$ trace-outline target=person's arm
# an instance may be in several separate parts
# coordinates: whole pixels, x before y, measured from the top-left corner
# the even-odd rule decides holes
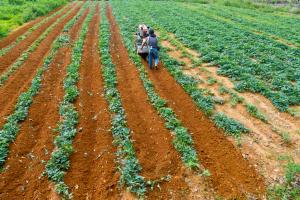
[[[144,40],[143,40],[141,48],[142,50],[143,48],[148,42],[148,38],[150,37],[148,37]]]

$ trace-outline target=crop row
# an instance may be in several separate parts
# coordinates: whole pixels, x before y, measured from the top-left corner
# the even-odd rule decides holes
[[[280,16],[273,17],[269,14],[267,19],[261,12],[255,14],[256,11],[252,10],[250,15],[245,14],[243,9],[230,8],[218,5],[213,4],[213,5],[202,6],[193,5],[193,12],[204,14],[214,15],[219,17],[221,16],[232,21],[232,22],[243,25],[249,28],[254,29],[259,32],[263,31],[264,32],[270,35],[274,35],[275,36],[280,37],[293,43],[299,46],[300,44],[300,38],[298,34],[300,30],[298,26],[295,26],[295,24],[299,24],[300,19],[292,19],[285,17],[278,17]],[[233,10],[235,14],[232,15]]]
[[[188,130],[183,126],[181,122],[177,117],[173,110],[167,106],[166,100],[162,99],[156,92],[152,83],[149,78],[144,66],[141,62],[140,57],[135,53],[131,38],[123,37],[123,40],[128,50],[129,56],[134,63],[137,67],[139,72],[140,78],[142,80],[143,84],[148,96],[148,98],[160,115],[166,122],[165,127],[172,131],[174,135],[173,143],[176,149],[181,155],[181,157],[185,165],[190,168],[199,168],[199,162],[197,154],[193,146],[193,140]],[[128,35],[132,32],[131,25],[130,27],[129,21],[119,21],[120,28],[123,36]]]
[[[62,13],[69,8],[69,6],[65,6],[65,7],[57,12],[56,12],[40,21],[40,22],[36,24],[23,34],[19,36],[18,37],[16,40],[7,46],[1,49],[0,50],[0,56],[2,56],[4,55],[18,44],[23,40],[27,38],[30,34],[41,26],[41,25],[46,23],[57,16],[58,15]]]
[[[100,41],[99,45],[101,58],[102,68],[102,72],[104,79],[105,97],[109,104],[109,110],[111,114],[111,122],[112,128],[111,128],[114,140],[113,144],[114,143],[118,148],[116,155],[117,155],[117,168],[121,174],[119,182],[121,186],[126,185],[129,190],[134,193],[141,197],[145,194],[146,190],[146,185],[145,181],[143,177],[139,175],[142,168],[136,156],[130,133],[131,133],[130,129],[127,127],[125,111],[122,105],[120,94],[117,88],[117,81],[115,65],[112,63],[112,59],[110,53],[110,35],[109,24],[107,18],[105,14],[105,6],[102,6],[101,13],[101,25],[99,31],[99,41]]]
[[[42,35],[40,35],[38,39],[34,41],[28,49],[22,53],[20,57],[0,76],[0,86],[3,86],[10,76],[11,75],[18,69],[22,66],[22,65],[28,58],[30,54],[31,53],[36,50],[41,43],[62,20],[67,17],[70,13],[76,9],[75,6],[74,8],[70,10],[66,13],[54,23],[45,30]],[[83,7],[82,10],[83,12]]]
[[[150,16],[156,22],[168,31],[174,33],[179,40],[189,47],[196,50],[202,54],[204,61],[220,65],[218,73],[230,77],[235,83],[236,88],[240,91],[248,90],[253,92],[257,92],[269,98],[278,109],[282,111],[287,110],[290,105],[300,105],[300,69],[300,50],[291,48],[273,41],[263,36],[257,35],[234,26],[232,24],[228,24],[209,18],[201,13],[193,12],[187,9],[184,9],[175,4],[167,5],[160,1],[160,7],[151,2],[146,2],[142,5],[138,2],[129,1],[127,5],[130,10],[136,7],[143,7],[146,13],[151,13]]]
[[[72,53],[71,63],[67,67],[67,74],[64,80],[64,91],[65,93],[63,101],[61,102],[59,112],[62,119],[58,124],[58,130],[60,134],[55,138],[54,142],[56,149],[52,152],[50,160],[47,163],[45,172],[50,180],[54,182],[55,186],[56,192],[62,196],[67,199],[71,199],[72,195],[67,186],[64,182],[64,175],[69,167],[70,165],[69,157],[73,151],[72,142],[77,132],[78,114],[77,110],[73,104],[79,94],[79,91],[76,85],[79,79],[79,69],[82,57],[83,47],[84,43],[87,33],[89,24],[95,12],[95,7],[96,3],[91,3],[92,8],[90,12],[84,21],[82,28],[80,32],[79,37],[76,41],[73,48]]]
[[[51,50],[47,57],[44,59],[42,67],[38,69],[36,74],[32,81],[32,83],[28,90],[20,95],[16,104],[14,112],[7,118],[7,121],[0,132],[0,167],[2,168],[5,162],[9,152],[9,146],[15,139],[19,131],[19,123],[25,120],[28,115],[29,109],[35,95],[38,93],[41,86],[43,73],[48,69],[53,59],[59,48],[61,48],[68,40],[68,35],[60,35],[56,39],[52,45]],[[69,24],[74,24],[77,18],[75,17],[65,25],[70,27]]]
[[[183,73],[181,63],[174,59],[169,56],[166,48],[161,48],[160,55],[161,60],[167,69],[174,78],[191,97],[195,103],[207,116],[211,116],[214,121],[218,127],[222,128],[227,134],[239,137],[243,133],[247,133],[250,131],[241,124],[241,123],[235,120],[228,117],[222,113],[214,113],[214,105],[215,101],[212,96],[207,96],[204,90],[198,88],[199,81],[194,78]],[[128,13],[128,7],[124,9],[113,2],[114,12],[119,24],[122,26],[124,31],[126,30],[126,33],[128,33],[136,27],[136,22],[140,21],[141,16],[140,15],[141,9],[136,9],[136,7],[130,7],[130,16]],[[153,25],[154,23],[149,16],[145,16],[144,22]],[[130,46],[133,46],[133,40],[127,39],[126,44],[127,48],[130,48]],[[145,14],[144,10],[141,11]]]

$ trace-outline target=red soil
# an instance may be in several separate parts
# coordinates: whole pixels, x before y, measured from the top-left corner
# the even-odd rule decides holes
[[[55,39],[61,32],[64,26],[69,20],[73,18],[80,8],[78,7],[72,12],[56,26],[50,34],[44,39],[36,50],[31,54],[30,54],[28,58],[24,63],[21,68],[12,75],[8,80],[4,86],[0,87],[0,95],[6,98],[0,98],[0,126],[1,128],[5,121],[5,116],[9,115],[12,111],[19,95],[23,92],[27,90],[31,83],[31,81],[35,74],[38,67],[42,65],[44,57],[47,55],[52,43]]]
[[[257,174],[253,166],[243,158],[239,150],[234,147],[231,142],[227,140],[222,131],[215,127],[212,121],[205,116],[197,107],[191,98],[175,80],[160,62],[159,66],[159,70],[150,70],[148,67],[146,62],[143,62],[149,74],[149,76],[154,85],[156,90],[161,97],[168,100],[168,106],[172,108],[183,123],[183,125],[193,133],[193,137],[198,154],[202,165],[212,173],[211,179],[212,183],[216,189],[223,197],[230,198],[244,198],[250,194],[261,198],[264,196],[265,190],[264,182],[261,176]]]
[[[117,72],[118,86],[121,96],[123,106],[125,110],[127,122],[128,126],[131,130],[137,157],[142,167],[142,176],[146,177],[146,179],[157,179],[169,174],[173,176],[170,182],[163,182],[160,184],[161,190],[155,187],[154,191],[147,194],[149,199],[168,199],[172,198],[179,199],[185,199],[186,195],[189,191],[188,187],[184,180],[183,174],[184,168],[182,164],[181,159],[178,153],[174,148],[172,144],[172,138],[171,134],[164,126],[164,122],[157,113],[153,106],[148,101],[146,92],[139,77],[138,72],[135,66],[130,60],[125,47],[122,41],[119,29],[112,15],[110,6],[107,12],[107,14],[110,24],[112,35],[110,48],[113,62],[116,66]]]
[[[41,17],[39,17],[25,24],[18,28],[14,31],[10,33],[7,37],[3,38],[0,42],[0,49],[1,49],[9,45],[17,39],[18,37],[26,32],[36,24],[40,22],[44,19],[48,17],[62,9],[67,5],[64,5],[50,12],[46,15]],[[67,6],[70,7],[70,5]]]
[[[44,74],[41,90],[35,98],[29,112],[29,116],[22,124],[20,131],[14,144],[10,146],[10,153],[5,168],[6,170],[0,174],[0,199],[56,199],[57,197],[46,177],[40,177],[44,169],[43,161],[47,162],[54,147],[53,140],[55,133],[53,130],[57,125],[60,116],[58,111],[60,102],[63,98],[63,79],[65,75],[65,69],[71,60],[71,47],[65,47],[60,49],[59,49],[48,71]],[[72,40],[76,38],[86,15],[84,15],[69,32]]]
[[[63,11],[63,12],[52,19],[43,24],[38,28],[34,31],[27,37],[23,40],[17,45],[4,55],[5,56],[0,57],[0,74],[6,70],[10,65],[14,63],[17,58],[37,39],[48,27],[56,21],[62,16],[75,6],[74,4],[71,4],[70,8],[67,9]],[[76,10],[81,6],[79,6],[78,5]]]
[[[79,112],[79,117],[78,132],[74,140],[73,146],[75,151],[70,158],[71,167],[65,177],[65,181],[72,191],[75,199],[117,199],[119,191],[117,187],[118,175],[114,162],[116,150],[112,144],[113,140],[110,128],[110,116],[108,110],[108,106],[103,95],[103,81],[101,76],[100,61],[98,47],[99,10],[99,6],[90,24],[84,46],[82,61],[80,67],[80,78],[79,85],[80,94],[76,104],[77,109]]]

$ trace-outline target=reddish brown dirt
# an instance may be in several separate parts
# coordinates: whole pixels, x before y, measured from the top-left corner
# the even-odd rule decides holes
[[[182,121],[184,126],[188,128],[193,134],[194,142],[202,164],[212,173],[211,180],[217,191],[223,196],[227,198],[244,198],[249,193],[261,197],[264,195],[265,191],[264,183],[260,175],[258,175],[254,168],[244,159],[238,149],[235,148],[226,138],[223,132],[216,128],[214,124],[199,110],[189,95],[185,93],[183,89],[172,77],[161,63],[159,65],[159,70],[150,70],[146,67],[149,73],[149,77],[153,82],[156,89],[160,96],[168,100],[168,104],[175,112]],[[147,66],[146,62],[143,63]]]
[[[4,86],[0,87],[0,95],[6,98],[0,98],[0,128],[5,121],[5,117],[12,112],[16,103],[18,97],[22,92],[26,91],[30,84],[32,79],[34,76],[38,67],[42,65],[44,56],[46,56],[51,47],[51,44],[60,33],[67,22],[74,17],[74,15],[78,12],[79,8],[77,8],[58,24],[48,36],[42,41],[40,45],[28,58],[17,72],[10,77]]]
[[[257,171],[264,176],[267,185],[271,185],[277,182],[282,182],[284,174],[284,167],[287,161],[277,158],[281,155],[287,155],[297,163],[299,163],[299,148],[300,136],[298,132],[300,125],[300,121],[286,113],[279,112],[270,101],[261,95],[247,92],[237,94],[244,98],[244,104],[249,103],[249,102],[257,107],[268,118],[268,123],[264,123],[249,114],[246,109],[245,105],[239,104],[234,107],[230,106],[230,95],[226,94],[220,95],[218,91],[220,82],[221,83],[234,92],[234,84],[226,77],[219,76],[217,73],[218,66],[211,66],[207,63],[203,63],[197,68],[191,68],[190,64],[187,61],[184,72],[187,76],[192,76],[203,81],[197,87],[208,90],[213,93],[216,97],[224,99],[226,101],[221,105],[216,105],[215,110],[224,113],[228,116],[239,121],[252,131],[250,134],[242,135],[239,141],[239,148],[242,153],[243,157],[250,161],[255,167]],[[177,60],[185,62],[181,58],[183,51],[179,50],[168,41],[164,41],[159,43],[170,49],[169,55]],[[288,132],[290,136],[290,142],[288,143],[284,142],[280,135],[283,132]],[[211,85],[207,83],[208,77],[213,77],[218,83]],[[238,143],[231,137],[227,137],[235,146]],[[176,40],[172,33],[169,34]],[[186,50],[186,46],[182,48]],[[197,58],[193,56],[195,60]]]
[[[6,170],[0,174],[0,199],[58,199],[51,184],[48,182],[46,177],[41,177],[41,175],[44,170],[44,165],[42,161],[46,162],[49,158],[54,147],[53,140],[55,133],[53,130],[56,126],[59,119],[59,106],[60,102],[63,98],[63,79],[65,75],[65,69],[71,60],[71,47],[65,47],[60,49],[55,57],[53,62],[50,66],[49,70],[45,73],[40,93],[35,97],[32,105],[29,111],[29,116],[23,123],[15,143],[10,148],[10,153],[5,168]],[[77,36],[85,17],[82,17],[75,26],[71,28],[70,33],[71,39],[74,40]]]
[[[112,15],[110,6],[107,12],[107,14],[110,24],[112,35],[110,48],[113,62],[116,66],[118,83],[118,88],[120,92],[123,105],[125,110],[128,126],[132,131],[132,137],[137,156],[142,168],[142,176],[146,177],[146,179],[157,179],[169,174],[173,176],[170,182],[163,182],[160,184],[161,190],[155,187],[154,192],[148,192],[148,199],[183,199],[187,198],[187,194],[190,192],[182,174],[185,172],[179,155],[174,148],[172,144],[172,137],[169,131],[164,126],[164,122],[159,116],[153,106],[148,102],[146,93],[141,81],[137,70],[135,66],[130,60],[125,47],[122,41],[119,29]]]
[[[63,11],[63,12],[47,22],[43,24],[38,28],[34,31],[27,37],[23,40],[17,45],[13,48],[7,53],[4,56],[0,57],[0,74],[6,70],[10,65],[14,63],[14,62],[31,44],[52,24],[76,5],[72,4],[71,4],[70,8],[67,9]],[[77,7],[76,11],[81,6],[77,6]]]
[[[99,6],[90,24],[84,46],[82,61],[80,67],[80,77],[79,86],[80,94],[76,104],[77,109],[79,112],[79,122],[78,127],[79,131],[76,136],[73,145],[75,151],[70,158],[71,167],[65,177],[65,181],[72,191],[75,199],[118,199],[119,192],[117,187],[118,175],[114,162],[116,149],[114,148],[112,134],[110,130],[110,116],[108,110],[108,106],[103,95],[103,81],[101,76],[100,61],[98,47],[99,8]]]
[[[10,33],[7,37],[3,38],[0,42],[0,49],[1,49],[9,45],[13,42],[20,36],[22,35],[26,32],[36,24],[40,22],[44,19],[48,17],[54,13],[57,12],[65,7],[67,5],[64,5],[50,12],[46,15],[42,17],[39,17],[25,24],[18,28],[14,31]],[[68,5],[69,7],[72,5]]]

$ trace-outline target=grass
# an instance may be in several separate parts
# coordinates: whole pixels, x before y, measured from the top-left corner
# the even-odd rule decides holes
[[[64,4],[68,1],[66,0],[35,0],[37,1],[30,0],[32,1],[24,0],[1,0],[0,5],[0,39],[8,35],[9,32],[21,25],[27,22],[40,16],[46,15],[46,14]]]
[[[285,172],[284,183],[280,184],[276,184],[272,187],[268,189],[268,199],[271,200],[278,200],[276,199],[284,200],[288,200],[292,199],[299,200],[300,198],[300,192],[299,188],[300,182],[300,165],[292,161],[289,161],[285,168]]]

